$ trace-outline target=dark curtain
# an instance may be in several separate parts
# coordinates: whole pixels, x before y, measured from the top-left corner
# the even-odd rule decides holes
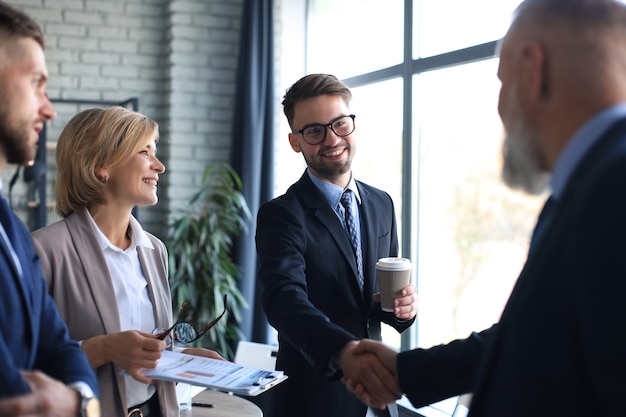
[[[248,340],[263,343],[268,342],[268,324],[259,301],[259,290],[256,284],[256,251],[254,238],[256,227],[256,214],[260,205],[272,197],[273,177],[273,161],[274,85],[273,22],[273,0],[244,0],[237,78],[237,86],[233,132],[232,165],[242,179],[246,199],[252,215],[248,231],[240,236],[234,246],[234,257],[241,270],[240,288],[249,305],[249,309],[242,312],[241,329]]]

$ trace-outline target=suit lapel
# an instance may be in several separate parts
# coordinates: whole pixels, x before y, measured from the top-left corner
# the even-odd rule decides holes
[[[4,238],[0,237],[0,248],[5,258],[6,263],[8,264],[11,269],[13,273],[14,277],[19,277],[19,271],[18,271],[13,259],[11,252]]]
[[[156,326],[159,327],[166,328],[170,326],[171,318],[167,313],[171,310],[168,308],[170,301],[163,298],[163,293],[155,291],[154,284],[155,281],[159,282],[159,274],[150,258],[148,251],[152,251],[151,249],[140,246],[137,249],[139,259],[141,267],[146,278],[150,299],[152,300],[153,310]]]
[[[84,271],[84,275],[90,288],[93,299],[92,300],[102,319],[103,326],[107,334],[121,332],[119,321],[117,303],[113,285],[103,253],[99,245],[96,233],[85,208],[69,216],[65,220],[74,244],[77,253]],[[111,306],[115,306],[114,310]]]
[[[325,198],[313,183],[305,172],[301,178],[296,184],[296,188],[305,207],[311,210],[335,241],[340,252],[349,266],[352,272],[350,288],[351,287],[362,299],[358,285],[357,278],[358,271],[356,265],[355,256],[350,241],[339,220],[333,210],[327,203]]]
[[[377,239],[373,238],[378,235],[375,230],[375,223],[374,216],[376,212],[376,208],[369,197],[369,192],[361,183],[357,181],[357,185],[361,198],[361,207],[360,214],[362,242],[364,279],[364,294],[372,294],[374,290],[373,279],[375,275],[374,266],[378,259],[371,259],[377,252]]]

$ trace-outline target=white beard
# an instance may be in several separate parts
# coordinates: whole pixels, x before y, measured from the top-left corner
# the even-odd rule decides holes
[[[544,192],[548,187],[551,174],[542,167],[542,160],[538,142],[538,138],[534,131],[525,122],[516,94],[510,94],[507,107],[509,115],[514,114],[508,120],[518,118],[507,131],[502,148],[503,165],[502,170],[502,177],[505,184],[514,189],[520,189],[532,195],[538,195]],[[512,93],[516,90],[512,89]]]

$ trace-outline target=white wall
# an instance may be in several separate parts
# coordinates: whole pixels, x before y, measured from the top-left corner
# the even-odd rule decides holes
[[[50,98],[109,100],[119,101],[132,97],[139,97],[139,111],[156,120],[160,126],[159,154],[168,169],[159,184],[160,201],[158,206],[139,209],[139,216],[146,229],[165,239],[168,213],[186,205],[187,198],[196,190],[207,162],[230,159],[231,136],[240,28],[243,0],[8,0],[27,12],[43,27],[47,43],[46,56],[50,74],[48,94]],[[54,142],[60,130],[73,114],[87,106],[57,104],[58,118],[49,125],[49,141]],[[17,212],[28,224],[30,216],[25,202],[32,199],[26,186],[20,182],[14,187],[13,202]],[[49,199],[53,200],[54,150],[48,151],[49,179]],[[6,186],[15,167],[10,167],[1,174]],[[49,222],[55,219],[49,209]]]

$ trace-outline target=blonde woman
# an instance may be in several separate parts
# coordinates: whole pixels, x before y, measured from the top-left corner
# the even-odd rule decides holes
[[[158,125],[145,115],[120,107],[105,109],[88,109],[74,116],[62,132],[58,140],[56,154],[57,165],[56,198],[57,210],[64,220],[33,232],[33,238],[51,294],[70,330],[71,336],[79,341],[97,375],[100,389],[103,416],[142,415],[146,417],[176,417],[179,412],[173,383],[152,381],[141,373],[141,368],[154,367],[166,345],[151,333],[154,328],[169,328],[172,320],[171,296],[167,276],[167,253],[163,242],[143,229],[130,212],[136,206],[157,204],[157,184],[166,167],[157,157]],[[193,353],[220,358],[216,352],[197,348]],[[124,369],[129,375],[120,375]]]

